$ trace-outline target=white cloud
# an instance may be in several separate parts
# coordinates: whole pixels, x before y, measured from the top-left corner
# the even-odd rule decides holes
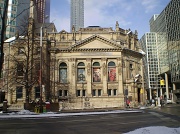
[[[153,9],[154,9],[159,5],[159,1],[157,0],[141,0],[141,4],[144,6],[146,14],[147,13],[153,11]]]
[[[53,21],[55,24],[56,28],[58,31],[58,32],[62,30],[66,30],[68,33],[70,30],[70,15],[68,14],[62,14],[62,13],[57,11],[56,9],[52,9],[51,12],[51,23]]]
[[[125,15],[124,12],[130,11],[132,7],[129,3],[124,0],[111,0],[111,2],[108,0],[87,0],[89,1],[85,1],[85,26],[94,25],[104,26],[109,27],[114,27],[117,20],[121,26],[125,26],[131,24],[131,23],[127,18],[127,12]]]
[[[121,28],[126,29],[130,28],[133,29],[140,31],[141,27],[138,26],[144,25],[145,22],[148,28],[148,21],[145,20],[152,18],[150,17],[155,13],[159,13],[159,8],[161,11],[161,7],[164,7],[164,1],[170,1],[168,0],[84,0],[85,7],[84,8],[84,25],[85,27],[95,25],[103,27],[113,27],[114,29],[116,21],[118,21]],[[70,0],[63,0],[65,1],[61,6],[61,2],[58,0],[53,0],[54,4],[55,2],[57,6],[56,8],[51,8],[51,20],[52,20],[56,19],[55,24],[58,30],[59,31],[63,29],[67,31],[68,33],[70,30]],[[64,3],[69,4],[67,5],[63,5]],[[142,29],[143,33],[145,29]]]

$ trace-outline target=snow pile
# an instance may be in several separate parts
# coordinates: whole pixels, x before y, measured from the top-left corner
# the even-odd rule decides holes
[[[147,107],[143,106],[138,109],[147,109]]]
[[[37,113],[31,112],[28,110],[22,110],[18,112],[13,112],[8,114],[11,115],[32,115]]]
[[[150,127],[146,127],[138,129],[135,130],[127,133],[123,133],[126,134],[180,134],[180,127],[178,128],[170,128],[163,126],[154,126]]]

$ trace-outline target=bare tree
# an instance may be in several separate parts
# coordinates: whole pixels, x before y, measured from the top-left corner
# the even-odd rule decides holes
[[[1,76],[3,63],[4,57],[4,51],[3,51],[5,36],[6,29],[7,17],[7,13],[9,0],[6,0],[4,3],[4,9],[2,9],[0,10],[0,14],[2,25],[1,33],[0,37],[1,35],[0,48],[0,74]]]

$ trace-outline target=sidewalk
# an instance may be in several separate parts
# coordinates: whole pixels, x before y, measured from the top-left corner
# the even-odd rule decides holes
[[[180,105],[178,104],[166,104],[166,105],[162,107],[160,106],[153,107],[149,108],[149,110],[158,112],[162,113],[176,116],[180,117],[180,110],[177,109],[180,109]]]
[[[74,111],[76,110],[72,111],[74,110],[69,111],[57,112],[53,113],[55,112],[38,113],[31,112],[27,110],[23,110],[19,112],[5,113],[1,113],[0,115],[0,119],[13,118],[42,118],[46,117],[46,118],[68,116],[74,116],[89,115],[93,115],[108,114],[125,113],[139,113],[144,111],[140,110],[131,109],[127,110],[114,110],[110,109],[112,110],[107,111],[109,110],[104,111],[106,110],[86,110],[78,111],[79,110]]]

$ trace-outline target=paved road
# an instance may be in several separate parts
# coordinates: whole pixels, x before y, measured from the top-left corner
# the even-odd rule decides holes
[[[180,117],[180,104],[168,104],[164,107],[162,107],[154,109],[155,110],[158,112],[164,113],[176,116]]]
[[[14,119],[0,119],[0,134],[55,134],[119,134],[131,131],[138,128],[152,126],[159,126],[176,127],[180,127],[179,123],[180,119],[174,117],[178,117],[178,116],[165,113],[162,114],[160,111],[152,110],[143,110],[142,113],[122,113],[112,114],[96,115],[74,116],[62,117],[40,118],[32,119],[28,118]]]

